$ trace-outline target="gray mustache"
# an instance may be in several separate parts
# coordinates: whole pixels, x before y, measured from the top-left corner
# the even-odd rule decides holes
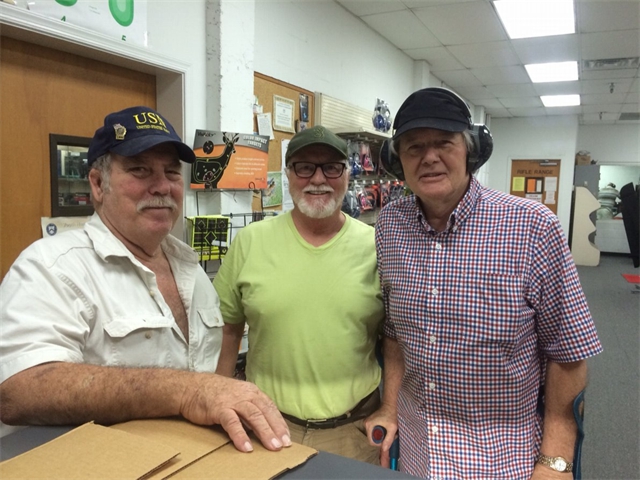
[[[177,203],[170,197],[161,197],[153,197],[149,199],[141,201],[137,205],[137,211],[140,212],[147,208],[169,208],[173,210],[177,209]]]

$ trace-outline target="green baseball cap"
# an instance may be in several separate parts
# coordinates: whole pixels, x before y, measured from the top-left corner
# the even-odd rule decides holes
[[[321,125],[319,125],[303,130],[295,134],[289,143],[285,157],[285,163],[286,165],[295,153],[308,146],[315,145],[324,145],[332,148],[340,154],[344,160],[348,158],[347,142],[330,131]]]

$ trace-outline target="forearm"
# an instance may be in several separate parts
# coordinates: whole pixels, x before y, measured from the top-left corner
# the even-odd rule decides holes
[[[179,415],[184,394],[194,375],[190,372],[177,370],[153,368],[127,368],[98,366],[60,362],[39,365],[21,372],[11,377],[0,385],[0,413],[2,421],[9,424],[80,424],[88,421],[109,424],[140,418],[162,417]]]
[[[216,372],[217,374],[229,377],[233,377],[238,357],[239,347],[244,331],[244,322],[240,324],[225,324],[223,328],[223,338],[221,350]]]
[[[574,449],[577,433],[577,426],[575,422],[573,411],[573,402],[576,396],[585,388],[587,379],[587,367],[586,360],[562,364],[549,361],[547,367],[545,385],[545,407],[541,453],[550,456],[561,456],[569,461],[573,460]]]
[[[401,347],[397,341],[384,336],[383,345],[384,369],[383,373],[384,383],[384,389],[382,403],[386,406],[391,407],[394,411],[397,410],[397,398],[404,374],[404,359]]]

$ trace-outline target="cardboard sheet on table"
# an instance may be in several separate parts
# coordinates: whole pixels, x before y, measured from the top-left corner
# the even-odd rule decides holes
[[[3,480],[33,478],[44,478],[53,480],[98,479],[96,478],[138,479],[146,475],[178,455],[178,450],[165,444],[150,440],[140,441],[140,437],[118,430],[89,423],[81,426],[51,441],[0,464],[0,476]]]
[[[254,449],[252,453],[244,453],[237,450],[232,443],[226,445],[186,467],[171,477],[171,480],[194,480],[220,478],[227,480],[238,480],[242,479],[265,480],[272,479],[279,475],[304,463],[319,452],[314,449],[294,442],[291,447],[284,448],[276,452],[267,450],[253,434],[250,434],[251,439]]]
[[[166,478],[226,444],[230,442],[228,435],[219,426],[213,427],[198,426],[178,418],[169,418],[165,419],[158,419],[136,420],[114,425],[110,428],[116,429],[144,437],[152,441],[168,445],[179,451],[179,455],[144,479],[147,480],[157,480]]]

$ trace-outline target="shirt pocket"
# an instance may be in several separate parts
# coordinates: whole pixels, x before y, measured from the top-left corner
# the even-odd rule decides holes
[[[199,338],[199,347],[196,356],[197,359],[193,367],[194,371],[207,372],[215,372],[217,365],[222,345],[224,323],[221,312],[219,308],[198,308],[197,313],[198,317],[203,334]]]
[[[108,365],[123,365],[135,367],[143,367],[156,366],[173,368],[178,367],[171,362],[170,347],[167,340],[173,335],[172,328],[175,323],[172,318],[156,315],[143,315],[134,317],[116,317],[103,324],[104,334],[104,362]]]

